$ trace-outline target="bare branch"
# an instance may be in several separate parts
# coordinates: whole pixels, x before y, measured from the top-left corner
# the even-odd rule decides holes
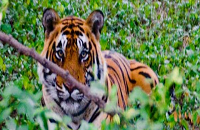
[[[23,54],[27,56],[30,56],[38,62],[45,67],[50,69],[53,73],[55,73],[59,75],[64,79],[67,80],[71,85],[72,83],[72,87],[74,87],[78,89],[88,98],[97,104],[100,108],[104,108],[105,106],[105,102],[97,96],[93,94],[91,94],[89,87],[86,86],[80,83],[69,74],[69,71],[65,70],[64,70],[52,62],[40,56],[34,49],[30,49],[26,47],[20,43],[10,35],[8,35],[0,31],[0,40],[3,42],[7,43],[14,48],[18,50],[18,52]]]

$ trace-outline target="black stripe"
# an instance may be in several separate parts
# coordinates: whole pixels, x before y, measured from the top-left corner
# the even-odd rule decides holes
[[[68,29],[69,25],[64,26],[61,30],[62,33],[67,27]]]
[[[54,59],[53,61],[53,55],[55,51],[56,53],[56,50],[55,43],[56,45],[55,41],[52,46],[52,48],[50,52],[50,58],[49,56],[50,60],[51,61],[55,63]]]
[[[95,61],[94,58],[95,60],[94,56],[94,52],[92,50],[92,62],[94,65]]]
[[[83,21],[81,19],[71,16],[67,18],[62,20],[62,24],[64,22],[68,22],[68,21],[72,22],[73,21],[77,23],[81,22],[82,24]]]
[[[57,46],[57,48],[62,48],[62,44],[60,40]]]
[[[155,79],[154,81],[155,85],[157,85],[157,81]]]
[[[141,72],[138,73],[146,78],[148,78],[152,79],[150,75],[147,73],[141,71]],[[152,89],[154,86],[152,81],[150,85]]]
[[[69,24],[69,26],[67,26],[71,29],[76,26],[73,24]]]
[[[117,60],[116,58],[115,60],[113,56],[112,59],[116,64],[117,64],[120,69],[121,73],[123,77],[123,81],[125,82],[125,78],[123,72],[123,70],[122,70],[120,65],[118,61]],[[129,80],[131,83],[135,84],[137,82],[135,80],[130,78],[128,74],[129,73],[127,73]],[[126,67],[125,66],[125,68],[126,68]],[[127,70],[126,69],[126,71],[127,71]],[[125,83],[124,82],[124,84],[125,84]]]
[[[70,30],[71,28],[71,35],[74,35],[74,30],[72,28],[74,27],[71,26]]]
[[[105,119],[105,121],[108,117],[108,113]]]
[[[89,50],[93,49],[92,48],[91,42],[89,40]]]
[[[63,35],[68,35],[70,32],[67,30],[63,32]]]
[[[91,102],[91,99],[86,106],[80,111],[77,113],[72,114],[73,118],[74,117],[78,116],[85,112],[86,108],[87,109]]]
[[[75,117],[80,115],[85,112],[86,108],[87,109],[91,102],[91,99],[86,106],[80,111],[77,113],[71,115]],[[60,102],[55,99],[53,99],[56,103],[62,110],[65,115],[68,115],[68,112],[67,114],[61,106],[60,107]]]
[[[61,108],[62,112],[66,115],[68,115],[65,111],[60,105],[60,102],[57,100],[53,98],[53,99],[57,105]]]
[[[42,95],[41,102],[41,104],[44,108],[45,104],[44,97]]]
[[[153,83],[150,84],[152,90],[153,86],[154,87]]]
[[[53,43],[53,40],[51,40],[47,50],[46,57],[47,59],[49,55],[49,51],[50,53],[49,48],[51,45],[51,44],[55,44],[55,40]]]
[[[137,70],[141,68],[146,68],[146,66],[139,66],[135,68],[131,68],[131,71],[133,71]]]
[[[130,78],[130,74],[128,73],[127,67],[125,66],[124,62],[127,63],[125,60],[126,60],[124,57],[119,57],[120,60],[120,59],[122,64],[122,63],[126,71],[126,73],[130,82],[133,84],[135,84],[136,83],[136,80]],[[128,91],[127,92],[129,94],[129,89],[128,89],[128,85],[126,86]],[[127,65],[129,69],[130,68],[130,64],[129,65]],[[122,61],[122,60],[124,60]],[[124,61],[124,62],[123,61]]]
[[[85,32],[83,28],[78,25],[77,27],[84,33]]]
[[[107,94],[103,96],[102,99],[106,104],[108,98],[108,94]],[[107,93],[108,93],[108,92],[107,91]]]
[[[115,72],[114,76],[117,81],[117,82],[116,86],[117,84],[120,91],[122,99],[123,104],[123,108],[127,107],[126,106],[124,101],[124,97],[122,93],[120,82],[118,82],[120,81],[119,76],[115,69],[113,68],[111,68],[113,67],[108,65],[107,67],[111,69]],[[119,81],[117,80],[119,79]],[[116,77],[116,75],[117,75],[117,76]],[[112,76],[111,75],[111,77],[112,77]]]
[[[96,45],[93,41],[92,39],[92,44],[93,44],[96,52],[96,56],[97,68],[98,71],[97,74],[98,79],[102,78],[101,77],[101,71],[99,66],[100,64],[97,50]]]
[[[105,56],[104,54],[104,58],[111,59],[109,58],[113,58],[111,56],[106,54]]]
[[[61,23],[64,25],[69,24],[69,21],[65,21]]]
[[[81,125],[80,123],[77,129],[79,129]]]
[[[75,31],[75,33],[78,37],[79,35],[82,36],[84,35],[79,31]]]
[[[83,47],[87,50],[86,42],[83,42]]]
[[[123,81],[125,81],[125,77],[124,76],[123,71],[117,60],[116,61],[113,57],[112,59],[118,67],[120,69],[122,77],[123,77]],[[115,69],[113,68],[111,67],[113,66],[110,66],[108,65],[109,68],[112,68],[112,69],[115,73],[117,73]],[[119,76],[118,75],[118,77],[119,77]],[[125,84],[125,83],[124,82],[124,84]]]
[[[48,50],[47,48],[46,59],[48,59],[49,52],[49,48]]]
[[[124,82],[127,94],[129,95],[129,90],[128,85],[126,79]],[[129,82],[131,80],[128,73],[127,69],[124,63],[123,62],[122,60],[121,62],[123,65],[125,69],[127,75],[129,79]],[[120,58],[119,58],[120,60],[122,59]]]
[[[112,83],[111,82],[111,87],[114,83],[115,85],[115,82],[110,74],[108,74],[108,76]]]
[[[59,123],[56,121],[52,118],[51,118],[48,120],[52,123]]]
[[[77,44],[81,44],[79,45],[83,46],[83,40],[79,38],[79,43]],[[77,42],[76,41],[76,43],[77,43]]]
[[[67,127],[70,129],[72,129],[72,128],[68,123]]]
[[[98,106],[97,108],[88,122],[91,123],[95,120],[100,113],[99,108]]]
[[[149,74],[142,71],[138,73],[146,78],[151,78],[151,76]]]
[[[76,24],[80,25],[84,25],[83,24],[82,22],[76,22]]]

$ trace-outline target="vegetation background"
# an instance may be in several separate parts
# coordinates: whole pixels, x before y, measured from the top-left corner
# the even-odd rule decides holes
[[[39,54],[43,47],[44,33],[41,21],[43,10],[48,7],[54,8],[59,13],[60,17],[74,15],[85,19],[95,8],[104,11],[105,21],[104,27],[102,31],[100,43],[103,50],[107,49],[116,51],[121,53],[130,59],[135,59],[148,65],[157,73],[160,83],[149,97],[137,87],[130,95],[130,106],[121,116],[115,115],[113,123],[107,124],[102,121],[102,129],[160,129],[184,129],[199,128],[197,121],[197,116],[200,115],[200,57],[200,0],[194,0],[120,0],[116,1],[112,0],[8,0],[0,0],[0,30],[15,37],[18,41],[31,48],[35,48]],[[0,43],[0,129],[19,130],[47,129],[46,120],[53,116],[59,122],[59,126],[62,126],[71,120],[67,117],[61,119],[48,109],[42,107],[40,101],[42,95],[41,90],[41,85],[38,81],[37,70],[37,63],[29,57],[18,54],[18,52],[4,43]],[[174,107],[179,116],[174,116],[167,113],[173,109],[173,105],[170,101],[170,85],[175,84],[175,103]],[[95,129],[94,125],[83,122],[80,129]],[[178,118],[181,114],[182,117],[190,115],[190,119],[182,118]],[[115,95],[111,95],[112,100]]]

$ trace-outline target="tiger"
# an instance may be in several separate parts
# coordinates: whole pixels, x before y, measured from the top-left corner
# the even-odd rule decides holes
[[[104,23],[104,13],[100,10],[94,10],[85,20],[81,18],[73,16],[68,16],[64,18],[60,18],[57,12],[54,9],[48,8],[43,11],[42,21],[45,37],[43,50],[40,55],[44,58],[54,63],[63,69],[68,71],[77,81],[88,87],[91,87],[91,82],[99,81],[102,86],[105,86],[106,93],[99,92],[98,95],[105,103],[109,103],[108,97],[113,85],[117,88],[117,104],[123,111],[127,107],[129,95],[136,86],[140,86],[147,94],[150,94],[152,90],[159,82],[158,78],[155,72],[148,66],[135,60],[128,60],[121,54],[114,51],[104,50],[106,51],[101,51],[100,40],[100,36]],[[44,67],[38,63],[38,72],[39,78],[42,83],[42,90],[44,103],[46,107],[62,117],[66,115],[71,117],[72,122],[66,125],[71,129],[79,129],[83,119],[87,122],[92,123],[99,128],[101,127],[101,121],[106,120],[106,122],[110,122],[112,120],[112,116],[100,110],[99,107],[76,88],[72,88],[70,83],[62,78],[61,76],[54,73],[49,69]],[[48,123],[48,128],[50,129],[56,121],[52,119]],[[152,79],[149,83],[147,79]]]

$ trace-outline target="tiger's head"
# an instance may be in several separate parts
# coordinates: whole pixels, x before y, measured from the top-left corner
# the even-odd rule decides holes
[[[78,81],[86,86],[90,86],[90,82],[96,80],[100,80],[101,84],[105,84],[106,72],[106,64],[101,52],[100,43],[99,45],[100,34],[104,21],[104,17],[102,12],[98,10],[94,11],[90,14],[86,20],[72,16],[66,17],[61,20],[56,12],[52,9],[46,9],[43,14],[42,22],[43,24],[45,34],[45,38],[44,47],[41,56],[56,64],[65,70],[68,70],[71,75]],[[71,89],[70,84],[57,74],[53,73],[48,69],[39,64],[38,69],[39,78],[45,87],[46,91],[51,98],[60,105],[60,106],[65,113],[70,115],[74,115],[78,113],[87,107],[90,102],[88,98],[82,93],[77,89]]]

